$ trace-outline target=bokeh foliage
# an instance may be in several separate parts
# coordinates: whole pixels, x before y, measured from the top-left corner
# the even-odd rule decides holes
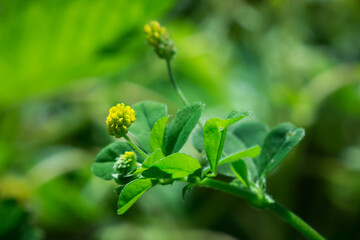
[[[13,237],[59,239],[114,239],[121,234],[126,239],[164,239],[186,237],[190,239],[293,239],[298,237],[297,233],[272,215],[260,213],[233,197],[201,189],[193,189],[183,203],[180,194],[182,188],[180,184],[168,189],[155,188],[148,193],[123,217],[117,217],[114,211],[117,195],[110,193],[114,186],[91,176],[90,167],[98,150],[110,142],[104,123],[107,109],[117,102],[133,103],[146,99],[166,102],[172,115],[181,105],[167,79],[165,66],[146,45],[142,30],[144,24],[153,19],[157,19],[167,26],[179,52],[174,59],[174,71],[180,86],[192,102],[200,101],[206,104],[205,117],[226,117],[226,113],[233,109],[253,112],[250,118],[265,121],[272,127],[283,121],[289,121],[306,128],[307,135],[296,151],[287,158],[278,174],[270,176],[268,186],[270,193],[305,219],[329,239],[360,239],[359,225],[360,221],[360,107],[360,4],[358,0],[328,1],[315,0],[303,1],[282,1],[276,0],[238,1],[234,0],[168,1],[112,0],[94,1],[0,0],[0,177],[1,219],[8,215],[7,224],[0,223],[0,236]],[[210,215],[208,208],[215,209]]]

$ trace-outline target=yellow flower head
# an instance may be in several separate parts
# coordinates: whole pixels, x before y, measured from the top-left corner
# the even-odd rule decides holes
[[[123,103],[119,104],[117,104],[117,105],[110,108],[109,113],[109,114],[106,120],[107,128],[108,133],[118,138],[123,137],[128,131],[128,129],[135,120],[136,120],[135,115],[135,111],[129,106],[127,106]]]
[[[116,158],[116,161],[113,167],[114,171],[122,175],[126,175],[127,174],[133,170],[137,168],[136,157],[135,153],[131,151],[127,152],[124,152],[126,153],[120,155],[120,157]]]
[[[155,50],[155,51],[160,58],[171,59],[176,52],[176,51],[175,47],[173,43],[170,39],[168,34],[166,28],[161,26],[158,21],[151,21],[150,23],[145,25],[144,27],[144,31],[146,35],[147,42],[156,49]]]

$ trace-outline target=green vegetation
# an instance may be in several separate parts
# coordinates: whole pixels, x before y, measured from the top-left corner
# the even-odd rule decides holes
[[[360,239],[358,228],[360,221],[360,107],[360,101],[359,4],[356,0],[332,1],[267,1],[209,0],[205,1],[125,0],[86,1],[82,0],[47,1],[43,0],[1,0],[0,5],[0,219],[0,239],[142,239],[146,240],[191,239],[277,239],[304,239],[302,233],[281,218],[301,225],[296,216],[283,209],[288,208],[327,239]],[[138,115],[151,105],[164,109],[144,127],[145,119],[138,118],[131,124],[127,136],[148,158],[139,153],[123,138],[116,142],[107,132],[105,121],[110,107],[122,102],[132,107]],[[171,61],[159,60],[146,42],[143,26],[156,18],[167,27],[167,33],[173,41],[165,44],[158,54],[172,57]],[[120,216],[115,213],[123,185],[140,176],[146,180],[138,183],[141,187],[134,194],[140,198]],[[259,211],[242,189],[252,189],[253,183],[260,190],[259,195],[269,196],[283,205],[273,204]],[[174,170],[160,171],[167,162],[154,166],[161,159],[179,154],[190,164],[191,169],[178,172]],[[93,163],[104,150],[113,155],[111,159]],[[195,158],[201,166],[201,173],[192,171],[199,167],[182,154]],[[244,113],[249,115],[235,123],[227,124]],[[204,135],[205,124],[215,130]],[[226,134],[221,156],[220,149],[225,127]],[[109,181],[96,177],[90,169],[96,169],[96,173]],[[119,163],[114,173],[114,158]],[[218,142],[208,141],[209,134]],[[215,149],[209,149],[207,144],[215,144]],[[130,151],[137,155],[134,163]],[[133,202],[124,197],[123,204]],[[275,139],[279,142],[264,147]],[[297,143],[305,130],[306,136]],[[181,108],[183,116],[176,116]],[[183,109],[190,102],[192,107]]]

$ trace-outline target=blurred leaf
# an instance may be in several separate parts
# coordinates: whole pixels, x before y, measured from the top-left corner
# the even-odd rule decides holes
[[[179,110],[167,129],[166,130],[166,139],[165,143],[166,143],[165,155],[169,155],[169,154],[178,152],[183,146],[186,142],[192,131],[198,122],[201,115],[202,109],[203,107],[201,103],[194,103]]]
[[[188,155],[180,153],[175,153],[164,158],[152,165],[149,169],[145,170],[142,174],[144,177],[153,178],[181,178],[186,177],[196,172],[201,169],[199,162],[194,158]]]
[[[154,124],[154,126],[151,132],[150,139],[151,150],[152,152],[158,149],[162,150],[163,152],[164,148],[164,136],[168,119],[169,117],[166,116],[161,118]]]
[[[150,141],[150,137],[152,129],[155,123],[161,118],[167,115],[167,106],[164,104],[152,101],[143,101],[132,106],[135,111],[136,120],[129,129],[129,131],[136,139],[146,152],[151,152]]]
[[[104,180],[111,180],[113,179],[112,174],[114,173],[113,170],[114,162],[96,162],[92,165],[91,169],[94,175]]]
[[[165,157],[164,156],[161,150],[159,149],[157,149],[157,150],[148,156],[143,163],[141,167],[143,169],[149,168],[155,163],[161,159]]]
[[[256,121],[249,121],[245,122],[242,122],[233,129],[233,134],[237,137],[242,140],[247,147],[251,147],[252,146],[257,145],[261,146],[268,131],[268,127],[264,124],[260,122]]]
[[[246,146],[241,139],[240,139],[231,132],[227,131],[225,141],[223,150],[223,154],[229,155],[240,151],[246,149]]]
[[[265,138],[260,157],[256,163],[258,170],[258,176],[265,175],[265,176],[278,166],[285,157],[296,144],[304,137],[305,133],[304,129],[300,128],[296,128],[293,124],[289,123],[282,123],[277,126],[271,130]]]
[[[121,215],[127,211],[135,202],[136,200],[150,188],[153,186],[153,182],[149,179],[137,179],[127,184],[123,189],[120,194],[118,204],[118,214]]]
[[[247,167],[245,162],[241,160],[239,160],[231,162],[231,168],[232,170],[240,181],[248,188],[249,186],[249,181],[248,176]]]
[[[248,113],[244,113],[240,116],[235,118],[223,120],[218,118],[212,118],[208,120],[205,124],[204,131],[204,141],[205,151],[209,161],[210,167],[213,173],[216,173],[216,169],[217,165],[222,153],[224,145],[226,134],[227,127],[236,122],[240,120],[248,115]]]
[[[185,198],[185,196],[187,192],[189,192],[194,185],[195,184],[190,183],[186,185],[185,185],[182,190],[182,195],[183,201]]]
[[[0,218],[5,220],[0,224],[0,239],[23,239],[36,240],[43,239],[43,235],[41,230],[32,225],[31,219],[29,215],[18,202],[14,199],[2,199],[0,202]]]
[[[138,61],[139,52],[134,50],[142,47],[144,41],[141,30],[144,23],[150,19],[158,18],[176,2],[172,0],[158,0],[154,1],[128,0],[118,1],[114,0],[94,1],[77,0],[71,1],[58,1],[54,2],[31,0],[25,2],[13,1],[6,1],[1,4],[0,31],[0,79],[11,79],[12,85],[5,81],[0,81],[0,88],[3,92],[0,96],[0,105],[13,101],[19,102],[31,95],[47,94],[56,91],[70,82],[92,76],[97,76],[112,73],[127,68]]]
[[[199,127],[195,129],[192,136],[191,141],[196,150],[199,150],[197,151],[202,152],[204,150],[203,133],[203,129],[200,127]]]

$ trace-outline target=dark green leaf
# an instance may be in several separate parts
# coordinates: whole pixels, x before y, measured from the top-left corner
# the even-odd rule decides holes
[[[235,136],[242,140],[242,141],[247,147],[251,147],[252,146],[257,145],[261,146],[268,131],[268,127],[264,124],[260,122],[256,121],[246,121],[248,122],[243,122],[236,126],[233,131],[232,131]]]
[[[202,103],[194,103],[179,110],[167,129],[166,130],[166,141],[165,139],[166,144],[165,155],[168,155],[172,153],[178,152],[183,146],[187,140],[191,133],[194,128],[198,122],[201,115],[202,109]]]
[[[181,178],[186,177],[198,171],[201,167],[198,161],[194,158],[188,155],[180,153],[177,153],[170,155],[153,164],[149,169],[145,170],[142,174],[144,177],[153,178]]]
[[[257,145],[239,152],[231,155],[227,156],[219,161],[218,165],[220,165],[231,162],[247,157],[255,157],[259,155],[261,151],[261,148]]]
[[[138,198],[150,188],[153,186],[153,182],[149,179],[137,179],[127,184],[123,189],[120,194],[118,204],[118,214],[120,215],[126,212],[135,202]]]
[[[202,152],[204,150],[203,133],[203,129],[199,127],[193,132],[192,139],[192,143],[196,150],[199,150],[197,151]]]
[[[105,180],[112,180],[113,168],[114,162],[95,162],[94,164],[93,162],[91,169],[94,175]]]
[[[150,139],[151,151],[153,152],[158,149],[161,149],[163,152],[164,146],[164,138],[166,127],[168,121],[168,117],[166,116],[161,118],[155,123],[151,132]]]
[[[151,101],[144,101],[131,106],[135,111],[136,120],[129,129],[129,132],[135,137],[138,142],[146,152],[150,152],[151,149],[150,144],[150,137],[151,131],[156,121],[161,118],[167,115],[167,106],[164,104]]]
[[[300,128],[296,128],[293,124],[289,123],[282,123],[277,126],[269,132],[264,141],[261,154],[259,158],[256,163],[258,170],[258,176],[265,175],[265,176],[280,164],[281,162],[294,146],[304,137],[305,133],[304,129]]]
[[[249,186],[249,182],[248,175],[247,166],[245,162],[241,160],[238,160],[231,163],[231,168],[233,172],[234,172],[238,179],[242,181],[242,182],[245,186],[247,189]]]
[[[96,162],[114,162],[117,157],[118,157],[126,151],[130,151],[134,150],[132,148],[127,142],[122,142],[116,141],[111,143],[102,149],[97,155],[95,159]]]
[[[150,168],[152,165],[161,159],[165,157],[164,156],[161,150],[159,149],[157,150],[148,156],[145,160],[142,165],[142,169]]]
[[[205,125],[204,130],[204,143],[205,151],[209,161],[210,167],[213,173],[216,173],[216,168],[219,160],[221,156],[224,145],[226,134],[227,127],[236,122],[240,120],[248,115],[247,113],[244,113],[240,116],[235,118],[223,120],[218,118],[213,118],[208,120]]]

